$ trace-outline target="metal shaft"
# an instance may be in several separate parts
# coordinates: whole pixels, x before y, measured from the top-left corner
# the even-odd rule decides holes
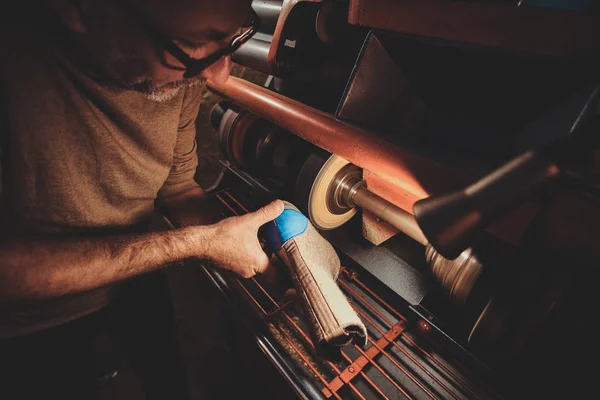
[[[417,223],[414,216],[377,195],[367,189],[363,183],[358,183],[348,189],[346,198],[349,206],[358,206],[370,212],[379,218],[385,221],[403,233],[425,246],[427,246],[428,242]]]
[[[447,292],[452,301],[460,305],[465,304],[474,286],[482,272],[482,264],[469,248],[456,258],[451,260],[443,257],[430,245],[419,227],[414,216],[368,190],[362,180],[346,181],[342,179],[340,183],[341,190],[338,195],[338,200],[352,207],[359,206],[385,221],[403,233],[425,246],[426,261],[430,265],[433,274]]]

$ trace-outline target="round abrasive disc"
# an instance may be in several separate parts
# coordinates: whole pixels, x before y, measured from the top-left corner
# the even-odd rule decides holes
[[[314,154],[309,157],[301,171],[298,180],[297,188],[300,186],[305,186],[297,191],[299,196],[304,197],[300,200],[307,206],[305,210],[314,226],[319,229],[328,230],[336,228],[342,225],[355,215],[356,211],[354,208],[341,213],[335,213],[328,207],[330,188],[334,183],[335,178],[339,171],[343,169],[350,162],[334,154],[327,158],[320,154]],[[313,182],[307,186],[305,182]]]

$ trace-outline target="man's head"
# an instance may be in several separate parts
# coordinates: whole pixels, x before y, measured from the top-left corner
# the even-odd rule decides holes
[[[170,40],[193,59],[201,59],[211,55],[229,45],[230,39],[250,17],[250,0],[50,0],[63,25],[69,30],[75,39],[80,53],[92,68],[126,87],[144,92],[152,100],[165,101],[175,96],[183,84],[202,79],[209,79],[219,82],[227,79],[231,64],[229,56],[222,58],[202,71],[196,78],[184,79],[186,67],[165,48],[165,39]]]

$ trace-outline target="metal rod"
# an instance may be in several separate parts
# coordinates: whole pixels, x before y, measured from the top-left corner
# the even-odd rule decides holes
[[[479,399],[482,398],[476,394],[471,388],[469,384],[465,382],[445,366],[442,364],[430,354],[416,343],[411,337],[407,335],[402,336],[423,354],[447,374],[451,377],[463,388],[476,398]]]
[[[385,322],[391,327],[395,324],[394,323],[386,317],[378,310],[370,304],[363,299],[360,295],[345,282],[341,280],[338,280],[338,283],[354,297],[361,301],[362,304],[367,306],[370,309],[380,318]]]
[[[346,269],[343,269],[342,272],[352,281],[356,283],[364,290],[370,295],[379,301],[383,305],[392,313],[402,320],[408,322],[407,318],[402,315],[376,294],[363,283],[354,276],[350,275]]]
[[[396,342],[392,342],[392,344],[416,365],[431,378],[445,390],[455,399],[459,399],[459,397],[446,385],[436,377],[424,366],[404,349]],[[467,390],[477,398],[480,398],[468,387],[463,387],[463,389]],[[463,383],[460,381],[457,382],[461,385]],[[407,337],[406,334],[402,336]]]
[[[363,357],[364,357],[390,382],[405,396],[409,399],[412,400],[413,398],[395,381],[364,351],[357,345],[354,345],[355,349],[359,351]]]
[[[238,214],[222,197],[218,194],[214,195],[232,212],[232,214],[237,216]]]
[[[333,116],[239,78],[230,77],[224,84],[217,84],[212,81],[207,81],[207,86],[215,93],[259,116],[334,154],[338,155],[358,166],[374,173],[408,192],[415,198],[425,198],[430,194],[447,192],[462,186],[469,181],[459,178],[460,174],[432,161],[393,144],[370,133],[336,120]]]
[[[255,277],[250,278],[254,281],[259,288],[276,307],[280,306],[279,305],[278,302],[274,300],[268,292],[263,287],[263,286],[258,283]],[[283,312],[284,314],[286,313],[284,312]]]
[[[240,203],[236,198],[229,193],[229,191],[226,191],[225,194],[235,203],[245,212],[247,213],[250,212],[247,208]]]
[[[425,246],[427,246],[428,242],[425,236],[419,227],[414,216],[388,201],[370,191],[365,186],[360,186],[354,192],[350,199],[353,203],[362,208],[369,211],[379,218],[385,221],[403,233]]]
[[[373,381],[361,370],[359,374],[363,377],[363,379],[373,387],[385,400],[390,400]],[[350,364],[352,364],[353,360],[344,353],[342,353],[342,355],[346,361]]]
[[[268,315],[268,314],[264,308],[262,306],[251,294],[247,288],[243,285],[239,279],[237,279],[237,282],[240,286],[252,300],[255,304],[261,311],[263,314]]]
[[[277,307],[276,310],[275,310],[268,314],[268,317],[271,318],[283,311],[286,308],[293,303],[293,300],[289,300],[282,305]]]

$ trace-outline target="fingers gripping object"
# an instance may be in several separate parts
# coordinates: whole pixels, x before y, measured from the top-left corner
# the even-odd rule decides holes
[[[335,281],[340,269],[340,260],[330,243],[322,237],[303,214],[291,203],[285,202],[285,208],[281,215],[269,224],[266,232],[269,243],[278,256],[288,267],[311,328],[311,332],[317,351],[327,357],[339,356],[340,348],[353,342],[363,346],[367,343],[367,332],[364,325]]]

